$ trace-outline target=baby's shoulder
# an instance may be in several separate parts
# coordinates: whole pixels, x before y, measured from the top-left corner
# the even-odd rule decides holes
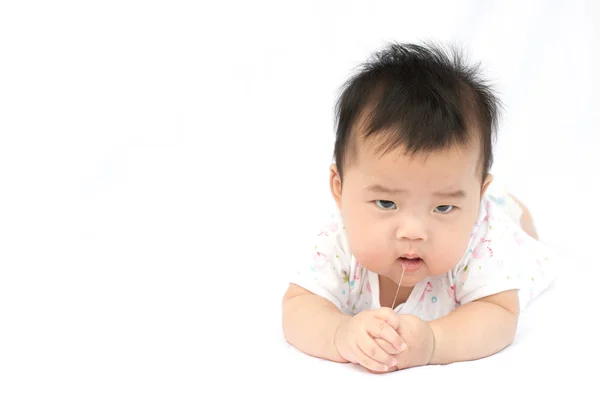
[[[474,265],[480,270],[490,265],[497,267],[503,266],[508,262],[512,263],[524,257],[531,248],[537,245],[535,239],[529,237],[520,224],[520,209],[504,188],[497,185],[491,187],[482,198],[478,216],[471,232],[467,248],[462,258],[452,271],[454,277],[464,275],[468,271],[469,267]]]
[[[332,256],[339,258],[342,257],[350,259],[349,242],[347,232],[342,215],[337,211],[327,211],[317,225],[314,234],[314,253],[315,257],[321,257],[326,258]]]
[[[343,219],[340,214],[334,212],[329,214],[317,224],[317,228],[310,246],[309,260],[304,259],[298,265],[291,278],[291,282],[296,284],[332,302],[341,310],[345,312],[354,312],[356,308],[362,309],[370,304],[368,296],[370,289],[365,270],[358,264],[350,252],[348,237]]]

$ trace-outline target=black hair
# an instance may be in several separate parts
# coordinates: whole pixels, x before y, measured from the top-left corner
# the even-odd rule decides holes
[[[343,168],[350,162],[355,151],[356,134],[359,130],[365,139],[376,135],[383,138],[381,150],[385,152],[403,145],[408,154],[426,153],[458,145],[467,146],[474,138],[472,133],[477,132],[481,147],[482,177],[486,176],[493,163],[492,147],[496,133],[500,104],[492,89],[481,76],[479,65],[467,65],[461,53],[452,46],[448,52],[436,44],[410,44],[394,42],[372,55],[370,59],[361,65],[358,73],[347,80],[335,107],[335,116],[337,125],[334,152],[335,161],[342,180]]]

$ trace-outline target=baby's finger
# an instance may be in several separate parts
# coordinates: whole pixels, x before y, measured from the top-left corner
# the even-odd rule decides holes
[[[383,339],[379,338],[374,338],[375,341],[377,345],[379,345],[383,351],[391,355],[395,355],[401,353],[401,351],[397,349],[387,341]]]
[[[395,347],[397,351],[401,352],[406,349],[406,344],[404,340],[400,335],[400,334],[384,321],[380,319],[374,319],[372,324],[367,328],[368,333],[369,333],[374,337],[378,337],[384,339]]]
[[[368,369],[374,371],[387,372],[389,369],[388,365],[379,362],[369,357],[356,345],[352,348],[356,359],[359,364]]]
[[[383,308],[378,309],[376,314],[375,314],[377,318],[383,320],[389,324],[391,328],[397,331],[399,328],[399,320],[398,316],[391,308],[387,307],[383,307]]]
[[[365,354],[370,358],[378,362],[386,365],[392,367],[396,365],[396,358],[386,352],[379,346],[377,344],[374,339],[367,334],[366,334],[358,340],[357,339],[357,344],[360,349]]]

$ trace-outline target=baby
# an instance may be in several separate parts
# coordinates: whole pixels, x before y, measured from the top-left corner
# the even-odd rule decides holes
[[[287,341],[306,354],[333,361],[354,363],[378,373],[431,364],[444,364],[482,358],[498,352],[512,343],[516,330],[520,312],[549,285],[552,279],[549,251],[538,239],[529,210],[494,181],[490,171],[493,159],[492,149],[498,118],[499,102],[476,68],[465,64],[458,53],[449,53],[438,46],[394,43],[374,55],[344,87],[336,108],[337,128],[333,162],[329,175],[330,190],[337,207],[318,233],[308,261],[295,272],[283,299],[283,332]]]

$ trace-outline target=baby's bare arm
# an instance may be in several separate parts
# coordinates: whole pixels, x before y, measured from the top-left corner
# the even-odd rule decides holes
[[[348,362],[338,354],[334,341],[335,333],[341,323],[352,318],[340,312],[334,304],[294,284],[290,285],[283,299],[283,309],[282,320],[284,337],[290,344],[309,355],[338,362]]]
[[[494,295],[460,306],[446,316],[430,322],[429,324],[434,333],[435,343],[434,351],[430,364],[446,364],[454,362],[473,360],[486,357],[500,351],[511,343],[515,335],[519,314],[519,305],[517,291],[512,290]]]

